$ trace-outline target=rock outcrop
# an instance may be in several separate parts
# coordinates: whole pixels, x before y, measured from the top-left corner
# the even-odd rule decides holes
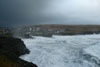
[[[0,58],[1,56],[0,61],[0,67],[38,67],[36,65],[30,62],[25,61],[19,58],[19,56],[26,54],[28,54],[30,51],[25,47],[27,46],[25,46],[23,41],[21,41],[21,39],[10,37],[0,37]]]

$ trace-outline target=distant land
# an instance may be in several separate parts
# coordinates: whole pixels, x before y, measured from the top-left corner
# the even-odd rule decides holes
[[[25,37],[34,36],[44,36],[51,37],[53,35],[76,35],[91,34],[95,34],[93,33],[98,34],[100,33],[100,25],[67,25],[53,24],[45,24],[43,25],[35,25],[25,26],[19,27],[14,29],[13,32],[15,35],[16,36],[27,36]]]
[[[19,36],[23,37],[30,38],[28,37],[35,36],[42,36],[51,37],[53,35],[77,35],[92,34],[99,34],[100,32],[100,25],[70,25],[56,24],[43,24],[41,25],[34,25],[24,26],[16,27],[8,29],[5,29],[5,32],[3,29],[5,28],[0,28],[0,34],[9,33],[13,34],[15,36],[21,37]]]

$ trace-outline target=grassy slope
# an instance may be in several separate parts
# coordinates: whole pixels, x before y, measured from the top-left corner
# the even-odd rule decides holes
[[[52,24],[50,25],[48,24],[44,25],[38,25],[28,26],[26,27],[31,27],[36,26],[41,28],[42,29],[66,29],[65,31],[60,34],[72,34],[83,33],[96,32],[100,32],[100,25],[63,25],[57,24],[59,25],[55,24],[54,25]],[[68,29],[70,29],[70,30],[66,30]]]
[[[21,65],[15,62],[15,61],[4,55],[0,55],[0,67],[21,67]]]

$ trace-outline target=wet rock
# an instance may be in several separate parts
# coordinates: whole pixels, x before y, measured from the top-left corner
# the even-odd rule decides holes
[[[0,67],[6,66],[4,65],[9,65],[6,67],[38,67],[36,65],[30,62],[25,61],[19,58],[19,56],[30,53],[30,52],[26,47],[24,43],[21,39],[10,37],[0,37],[0,57],[3,57],[1,61],[0,60],[0,64],[1,62]],[[10,64],[5,64],[8,63]]]

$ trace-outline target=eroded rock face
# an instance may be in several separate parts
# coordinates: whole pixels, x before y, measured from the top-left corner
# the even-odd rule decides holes
[[[23,41],[21,39],[18,39],[18,38],[13,38],[13,37],[0,37],[0,56],[6,56],[7,58],[3,58],[4,62],[3,63],[6,64],[5,62],[8,62],[8,59],[10,62],[13,62],[19,65],[17,67],[21,66],[21,67],[37,67],[36,65],[30,62],[25,61],[19,58],[19,56],[24,55],[24,54],[28,54],[30,51],[26,47]],[[10,67],[14,67],[14,66],[10,66]],[[7,61],[5,61],[6,59]],[[0,65],[2,65],[2,64],[0,64]],[[1,63],[1,62],[0,62]],[[11,63],[10,64],[11,64]],[[12,63],[13,64],[13,63]],[[1,66],[0,66],[1,67]],[[15,67],[16,67],[16,66]]]
[[[30,52],[26,47],[23,42],[23,41],[20,40],[22,39],[14,38],[8,37],[10,38],[6,37],[0,37],[0,50],[5,50],[3,51],[5,52],[2,51],[2,53],[7,54],[11,54],[11,56],[18,57],[21,55],[28,54]]]

